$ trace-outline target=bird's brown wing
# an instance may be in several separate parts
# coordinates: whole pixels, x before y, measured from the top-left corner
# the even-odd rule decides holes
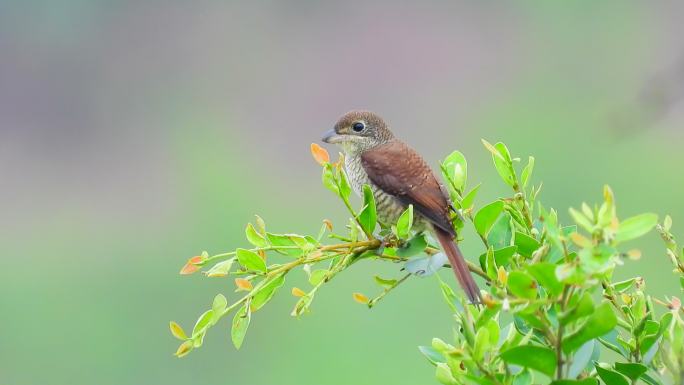
[[[363,167],[372,182],[385,192],[394,196],[406,205],[412,204],[417,211],[425,217],[437,227],[454,236],[455,232],[450,217],[450,203],[441,186],[429,166],[421,156],[414,150],[401,141],[393,140],[388,143],[362,153],[361,158]]]

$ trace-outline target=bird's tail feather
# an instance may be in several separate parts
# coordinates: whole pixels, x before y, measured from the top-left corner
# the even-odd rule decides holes
[[[472,303],[481,303],[480,291],[469,270],[466,262],[460,250],[454,241],[454,237],[447,232],[439,228],[435,228],[435,232],[436,236],[448,258],[454,272],[459,283]]]

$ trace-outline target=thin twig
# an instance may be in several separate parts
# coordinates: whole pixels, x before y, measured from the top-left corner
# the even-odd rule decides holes
[[[400,279],[396,281],[393,285],[388,287],[379,295],[368,302],[368,307],[371,308],[391,291],[412,276],[412,274],[408,273]]]

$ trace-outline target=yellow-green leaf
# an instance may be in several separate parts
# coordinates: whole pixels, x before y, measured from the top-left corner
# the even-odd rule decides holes
[[[246,303],[237,311],[232,321],[231,336],[232,341],[236,349],[240,349],[251,320],[251,313],[248,308]]]
[[[257,247],[266,247],[268,244],[266,240],[262,235],[257,232],[251,223],[249,223],[245,230],[246,237],[248,241],[252,244]]]
[[[174,355],[179,358],[183,357],[189,353],[193,348],[193,341],[191,340],[187,340],[181,344],[177,350]]]
[[[413,205],[409,205],[407,209],[402,213],[397,222],[396,227],[396,234],[398,238],[402,239],[406,239],[410,235],[410,231],[413,225],[413,217],[414,219],[413,210]]]
[[[185,333],[181,326],[176,323],[177,322],[171,321],[170,322],[170,330],[173,336],[181,340],[187,340],[188,338]]]
[[[654,228],[658,222],[658,215],[651,213],[646,213],[632,217],[620,222],[616,236],[616,241],[622,242],[643,236]]]

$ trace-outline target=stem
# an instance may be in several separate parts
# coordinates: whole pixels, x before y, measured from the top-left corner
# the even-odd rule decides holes
[[[563,369],[564,365],[562,347],[562,342],[564,331],[564,325],[561,323],[559,323],[558,330],[555,347],[556,351],[557,366],[556,373],[556,377],[559,381],[563,376]],[[561,312],[562,314],[565,310],[567,301],[569,297],[570,289],[570,285],[565,285],[563,291],[560,302]]]
[[[408,273],[400,279],[396,281],[393,285],[388,287],[379,295],[368,302],[368,307],[371,308],[391,291],[412,276],[412,274]]]
[[[236,302],[224,309],[223,313],[220,314],[219,318],[220,318],[229,313],[235,308],[245,302],[251,296],[247,295],[245,296]]]
[[[359,221],[358,216],[355,212],[348,199],[346,198],[341,198],[344,203],[346,207],[354,219],[355,223],[359,225],[359,226],[364,232],[367,238],[370,240],[374,239],[374,238],[372,233],[366,231]]]
[[[601,284],[605,292],[604,297],[607,298],[620,315],[620,318],[618,318],[618,324],[629,331],[631,328],[630,319],[628,315],[624,311],[620,305],[617,302],[613,288],[610,283],[605,280],[602,280]]]
[[[263,251],[286,250],[291,249],[295,249],[299,250],[302,249],[298,246],[269,246],[265,247],[246,249],[253,252]],[[228,252],[214,255],[202,261],[201,267],[215,260],[236,255],[238,251],[231,251],[233,252]],[[199,262],[197,265],[200,266]]]
[[[517,181],[513,187],[516,193],[516,198],[521,202],[522,206],[522,212],[528,228],[533,229],[533,222],[532,217],[527,204],[527,200],[526,196],[525,191],[521,189]]]
[[[653,298],[653,301],[657,304],[665,307],[670,310],[674,310],[674,308],[672,306],[672,305],[657,298]],[[684,314],[684,306],[683,306],[678,310],[681,310]]]
[[[333,251],[341,249],[352,249],[362,247],[368,250],[375,249],[381,246],[381,241],[377,239],[373,239],[365,241],[360,241],[348,243],[343,243],[319,247],[319,251]]]

